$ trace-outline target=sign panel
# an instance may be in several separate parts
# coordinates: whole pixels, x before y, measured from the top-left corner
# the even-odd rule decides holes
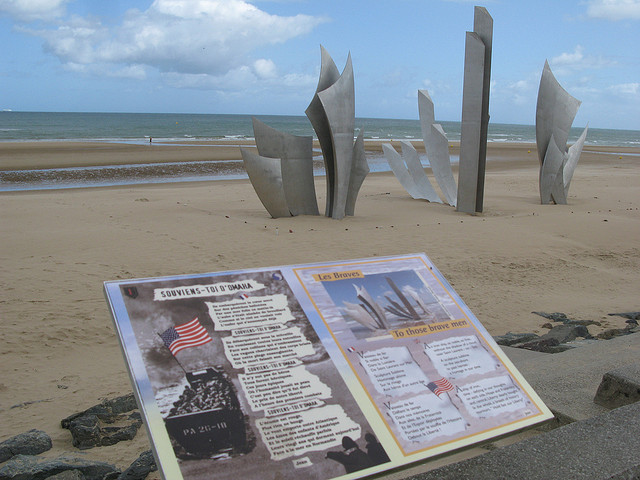
[[[553,416],[425,254],[409,255],[184,276],[105,282],[105,291],[161,473],[170,479],[301,478],[358,478],[421,460],[548,420]]]

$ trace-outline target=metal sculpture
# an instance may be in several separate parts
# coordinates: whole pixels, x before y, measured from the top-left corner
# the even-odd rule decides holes
[[[362,182],[357,179],[351,180],[354,162],[361,166],[356,168],[362,176],[362,163],[364,159],[364,146],[362,142],[354,142],[355,120],[355,89],[351,55],[349,54],[344,70],[339,76],[335,64],[325,48],[321,47],[321,72],[316,92],[305,113],[311,122],[318,138],[323,155],[327,177],[327,190],[325,215],[338,220],[349,214],[353,214],[357,192],[354,188],[359,189]],[[348,210],[347,208],[348,198],[352,199]]]
[[[279,158],[281,162],[282,183],[285,197],[291,215],[319,215],[316,197],[313,173],[312,142],[312,136],[297,136],[278,131],[253,117],[253,127],[255,140],[259,155],[263,157]]]
[[[241,152],[245,168],[252,184],[260,200],[270,215],[275,218],[291,215],[284,192],[281,165],[281,160],[278,158],[263,157],[242,147]]]
[[[489,117],[489,97],[493,27],[493,20],[485,8],[476,6],[474,10],[474,32],[467,32],[466,37],[462,117],[457,202],[457,211],[473,214],[483,211],[484,184],[486,157],[487,136]]]
[[[353,153],[350,177],[345,208],[345,214],[352,217],[355,213],[355,205],[359,191],[366,176],[370,171],[370,169],[366,159],[364,147],[364,133],[361,129],[357,137],[353,147]]]
[[[317,135],[324,158],[327,189],[325,215],[337,219],[354,214],[357,195],[366,176],[370,171],[365,155],[363,132],[354,140],[355,126],[355,94],[353,69],[350,55],[341,75],[328,53],[321,45],[321,70],[317,89],[306,113]],[[243,150],[243,160],[250,162],[254,177],[262,170],[278,185],[271,185],[264,179],[249,177],[260,199],[272,216],[283,216],[282,197],[288,208],[286,215],[319,214],[316,200],[312,164],[312,138],[294,136],[280,132],[253,118],[254,134],[259,155]],[[278,160],[281,165],[278,175],[272,160]]]
[[[545,61],[538,94],[536,116],[536,140],[540,166],[539,185],[541,204],[553,203],[566,205],[569,186],[579,159],[588,131],[587,127],[573,146],[566,148],[570,129],[581,102],[572,96],[561,86],[552,73],[547,61]]]
[[[448,148],[449,148],[448,140],[441,125],[435,123],[434,105],[429,95],[427,90],[418,90],[418,104],[420,121],[425,149],[434,177],[444,196],[446,203],[455,207],[457,200],[457,186],[453,175]]]
[[[442,202],[430,182],[419,159],[418,153],[410,142],[402,141],[401,146],[402,155],[398,154],[391,144],[383,144],[382,147],[385,157],[396,177],[411,196],[413,199],[423,199],[432,202],[442,203]]]

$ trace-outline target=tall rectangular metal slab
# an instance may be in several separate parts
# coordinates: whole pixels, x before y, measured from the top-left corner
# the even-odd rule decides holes
[[[478,191],[479,159],[481,137],[484,73],[485,46],[479,35],[474,32],[467,32],[466,37],[462,117],[459,170],[457,205],[457,211],[473,214],[477,212],[476,208]]]
[[[478,168],[478,183],[476,201],[476,212],[483,212],[484,185],[488,129],[489,119],[489,108],[491,65],[492,50],[493,20],[487,10],[483,7],[476,6],[474,10],[474,31],[481,39],[485,47],[482,98],[482,110]]]

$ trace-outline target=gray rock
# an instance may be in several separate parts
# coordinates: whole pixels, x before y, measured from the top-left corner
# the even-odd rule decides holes
[[[0,444],[0,463],[6,461],[16,455],[36,455],[52,449],[52,441],[48,434],[40,430],[32,429],[27,432],[17,435],[6,440]]]
[[[86,480],[86,477],[78,470],[67,470],[65,471],[46,478],[48,480]]]
[[[543,312],[539,311],[533,311],[532,313],[557,322],[563,322],[571,320],[566,316],[566,314],[560,312],[550,313]]]
[[[640,321],[640,312],[624,312],[620,313],[610,313],[607,315],[612,316],[620,316],[624,318],[627,318],[631,320]]]
[[[539,352],[548,353],[558,353],[561,351],[563,351],[559,345],[560,342],[554,338],[538,338],[532,341],[520,344],[514,344],[515,347]]]
[[[158,470],[151,450],[147,450],[140,455],[125,471],[121,473],[117,480],[144,480],[150,472]]]
[[[538,335],[531,333],[516,333],[508,332],[504,335],[498,336],[493,337],[496,342],[500,345],[507,346],[511,346],[515,344],[531,341],[532,340],[538,338]]]
[[[604,374],[601,382],[594,398],[595,403],[612,409],[640,401],[640,364],[636,363],[615,369]]]
[[[512,346],[545,353],[559,353],[575,347],[566,343],[573,342],[577,337],[592,338],[587,329],[584,325],[561,324],[554,327],[547,333],[530,341],[511,345]]]
[[[555,322],[562,322],[563,324],[576,325],[585,325],[583,326],[592,325],[600,325],[600,322],[592,320],[578,320],[572,319],[566,316],[566,314],[560,312],[550,313],[536,311],[532,312],[532,313],[554,321]]]
[[[83,475],[86,480],[103,480],[111,475],[120,473],[118,469],[113,465],[101,462],[63,456],[53,459],[43,459],[36,456],[28,455],[16,455],[3,465],[0,469],[0,480],[43,480],[66,471],[73,470],[78,471]]]
[[[554,326],[548,333],[540,337],[541,340],[554,338],[560,343],[566,343],[574,340],[578,337],[591,338],[591,336],[587,329],[584,325],[566,324]]]
[[[138,411],[125,415],[126,413],[136,409],[137,405],[133,394],[106,400],[95,406],[61,420],[62,427],[70,430],[73,438],[73,445],[80,449],[88,449],[96,447],[113,445],[121,441],[133,439],[142,424],[141,416]]]
[[[107,399],[96,405],[84,411],[72,415],[62,420],[62,428],[68,428],[68,424],[74,419],[80,416],[87,415],[95,415],[103,422],[111,423],[117,419],[119,415],[138,409],[133,393],[112,399]]]

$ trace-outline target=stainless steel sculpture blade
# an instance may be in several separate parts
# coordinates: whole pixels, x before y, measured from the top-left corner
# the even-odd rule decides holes
[[[463,101],[458,182],[457,203],[457,211],[473,214],[477,212],[476,208],[478,193],[479,163],[479,155],[481,140],[482,106],[482,93],[484,74],[484,65],[485,47],[480,36],[473,32],[467,32],[466,37],[464,73]]]
[[[413,199],[423,199],[419,191],[413,178],[407,169],[401,156],[391,144],[382,144],[383,153],[391,169],[398,180],[403,187]]]
[[[553,134],[547,146],[546,153],[540,173],[539,183],[541,203],[546,204],[552,202],[566,204],[566,198],[564,194],[563,167],[567,154],[560,149],[555,140]]]
[[[421,127],[425,149],[434,177],[442,192],[447,203],[455,207],[457,202],[457,186],[452,172],[448,146],[448,141],[442,128],[439,124],[435,124],[434,106],[427,90],[418,90],[418,100],[419,114]]]
[[[577,142],[571,147],[567,149],[567,142],[572,124],[581,102],[569,94],[558,82],[551,71],[549,64],[545,61],[538,94],[536,114],[536,140],[540,165],[539,187],[541,203],[545,204],[550,203],[567,204],[568,189],[585,142],[588,128],[584,130]]]
[[[326,198],[325,215],[330,216],[333,209],[334,191],[335,165],[334,151],[331,140],[331,131],[326,113],[318,95],[318,92],[325,90],[335,83],[340,76],[339,72],[333,60],[325,48],[321,46],[321,69],[318,83],[315,94],[305,112],[310,121],[319,141],[323,156],[325,166],[326,178]]]
[[[486,161],[487,136],[489,119],[489,103],[493,23],[493,19],[484,7],[474,7],[474,31],[466,33],[462,118],[457,199],[457,211],[473,214],[483,210],[485,167]]]
[[[579,138],[568,150],[567,160],[564,166],[563,171],[564,183],[565,197],[568,197],[568,190],[576,167],[584,145],[588,131],[588,127],[587,125]]]
[[[432,154],[429,159],[434,175],[447,202],[451,206],[456,207],[457,203],[457,188],[451,168],[448,148],[449,144],[445,132],[440,124],[431,124],[431,136]]]
[[[433,188],[420,162],[418,153],[410,142],[402,141],[401,146],[402,154],[400,155],[391,144],[382,144],[383,152],[387,161],[398,180],[412,198],[426,200],[430,202],[442,203],[438,195]]]
[[[331,218],[340,219],[346,215],[346,204],[350,177],[354,138],[355,108],[354,81],[351,57],[349,53],[346,65],[339,79],[331,86],[317,93],[329,124],[331,146],[333,150],[333,184]],[[322,143],[323,139],[318,139]]]
[[[263,157],[281,158],[281,168],[284,193],[289,210],[292,215],[319,215],[316,196],[313,173],[312,144],[313,138],[309,136],[297,136],[278,131],[254,117],[253,122],[254,135],[259,155]]]
[[[241,147],[241,152],[245,168],[256,193],[269,214],[274,218],[290,216],[291,215],[288,207],[283,187],[283,183],[280,158],[264,157]]]
[[[569,94],[558,82],[552,72],[547,61],[545,61],[539,87],[536,112],[536,140],[539,159],[541,165],[544,163],[547,147],[553,134],[558,147],[565,152],[571,126],[579,108],[581,102]]]
[[[364,145],[364,133],[361,129],[353,146],[352,162],[345,212],[349,216],[353,216],[355,212],[355,205],[359,191],[366,177],[370,170],[365,154]]]
[[[412,178],[422,198],[430,202],[439,203],[443,203],[434,189],[420,161],[418,153],[412,144],[407,141],[401,141],[402,158],[408,171]]]
[[[476,212],[483,212],[484,187],[489,117],[490,86],[491,72],[493,21],[492,17],[484,7],[475,6],[474,9],[474,31],[481,39],[485,48],[483,76],[481,121],[480,130],[480,143],[478,155],[478,180],[476,203]]]

